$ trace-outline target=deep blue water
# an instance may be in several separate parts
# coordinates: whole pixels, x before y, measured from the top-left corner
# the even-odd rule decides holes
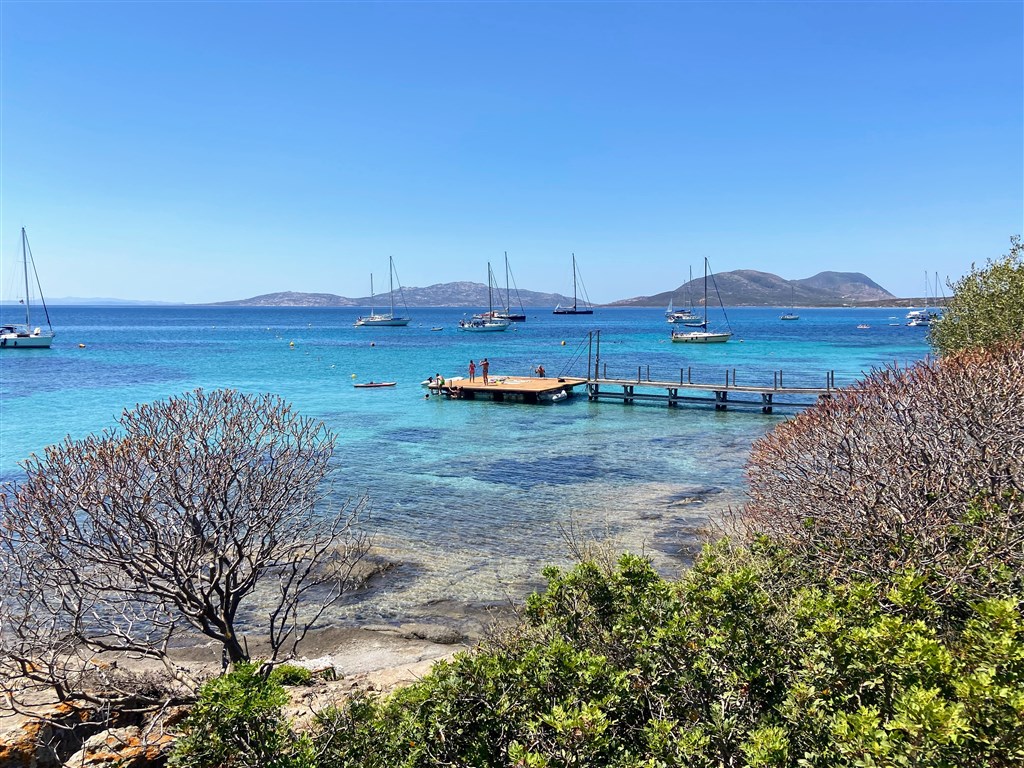
[[[549,311],[529,311],[527,321],[502,334],[462,334],[455,330],[461,309],[417,309],[408,328],[353,328],[358,309],[259,308],[54,308],[52,312],[58,338],[50,351],[7,350],[0,354],[0,478],[10,481],[19,476],[18,461],[67,435],[77,438],[112,426],[122,409],[200,387],[277,393],[305,415],[321,418],[339,434],[337,503],[367,494],[372,511],[368,524],[382,549],[406,563],[383,591],[348,611],[383,619],[428,612],[432,598],[486,602],[519,595],[537,580],[542,565],[563,562],[566,549],[557,529],[571,519],[634,550],[645,550],[667,569],[694,525],[742,497],[744,464],[751,443],[786,416],[588,402],[584,396],[548,407],[425,398],[419,383],[430,374],[465,375],[468,359],[490,358],[492,375],[524,375],[542,363],[549,374],[585,375],[588,330],[601,329],[601,361],[609,376],[636,377],[638,368],[655,379],[677,379],[687,368],[695,381],[720,381],[735,368],[738,383],[772,383],[773,371],[782,370],[787,385],[824,386],[826,371],[834,371],[837,385],[852,383],[874,366],[915,361],[927,355],[926,329],[905,327],[902,309],[802,309],[800,321],[780,322],[780,309],[729,309],[734,340],[716,345],[672,344],[661,309],[599,310],[592,316],[552,316]],[[354,390],[352,381],[397,380],[394,389]]]

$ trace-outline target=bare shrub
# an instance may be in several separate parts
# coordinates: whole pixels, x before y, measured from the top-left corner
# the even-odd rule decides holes
[[[23,463],[25,480],[5,486],[0,497],[0,680],[7,681],[8,693],[24,692],[27,685],[51,686],[59,698],[149,703],[178,689],[194,690],[197,683],[169,660],[174,643],[197,632],[218,642],[230,663],[248,659],[247,643],[239,628],[242,612],[272,661],[293,652],[311,626],[348,586],[352,569],[366,551],[366,541],[352,527],[361,504],[322,510],[336,437],[322,422],[301,417],[277,396],[200,390],[124,412],[117,430],[48,447],[43,458],[33,456]],[[136,679],[107,660],[116,652],[161,663],[175,682],[149,695]]]
[[[830,577],[860,575],[885,579],[910,565],[945,576],[948,593],[967,588],[984,593],[986,580],[1020,575],[1024,557],[1024,344],[1018,342],[987,350],[966,351],[901,370],[893,367],[871,373],[857,391],[845,392],[781,425],[754,445],[748,467],[750,499],[743,512],[748,530],[788,543]]]

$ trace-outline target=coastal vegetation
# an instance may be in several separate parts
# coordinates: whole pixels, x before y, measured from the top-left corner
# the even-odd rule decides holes
[[[999,259],[991,260],[982,269],[972,265],[972,271],[953,285],[953,297],[944,310],[942,320],[931,328],[931,340],[939,354],[948,354],[959,350],[988,346],[1002,341],[1024,338],[1024,244],[1018,235],[1011,237],[1011,249]]]
[[[52,689],[60,700],[141,709],[192,696],[200,681],[170,659],[171,647],[200,635],[218,644],[226,666],[249,660],[250,652],[238,618],[248,610],[248,629],[268,665],[291,653],[326,607],[339,599],[367,545],[352,527],[360,506],[329,509],[324,504],[336,436],[321,422],[300,416],[276,396],[200,390],[124,412],[116,430],[47,447],[44,457],[33,456],[24,463],[25,480],[5,487],[0,495],[0,680],[9,701],[16,702],[41,687]],[[141,677],[104,659],[103,653],[125,654],[159,663],[162,672]]]

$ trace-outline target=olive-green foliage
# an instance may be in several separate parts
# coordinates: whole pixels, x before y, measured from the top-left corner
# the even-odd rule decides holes
[[[281,712],[289,697],[280,684],[263,673],[259,664],[239,663],[231,673],[211,680],[202,687],[196,704],[183,725],[183,736],[176,742],[169,764],[170,768],[299,768],[310,765],[307,744],[292,734]]]
[[[939,354],[945,355],[959,350],[991,346],[1001,341],[1024,338],[1024,247],[1019,236],[1013,236],[1009,253],[996,260],[989,260],[985,268],[978,269],[972,265],[972,271],[953,285],[954,295],[944,310],[942,320],[931,326],[930,341]]]
[[[302,686],[309,685],[313,677],[312,672],[308,669],[291,664],[284,664],[274,668],[269,676],[270,681],[283,686]]]
[[[689,573],[677,583],[661,579],[644,559],[625,555],[611,573],[587,562],[570,571],[547,569],[548,589],[530,599],[520,626],[501,639],[439,665],[421,682],[383,698],[362,697],[343,708],[321,712],[314,743],[320,766],[597,766],[641,768],[737,766],[1021,765],[1024,760],[1024,627],[1019,590],[975,602],[966,616],[951,620],[931,597],[927,578],[908,568],[889,582],[818,582],[799,570],[798,561],[774,545],[759,541],[746,549],[723,542],[708,548]]]

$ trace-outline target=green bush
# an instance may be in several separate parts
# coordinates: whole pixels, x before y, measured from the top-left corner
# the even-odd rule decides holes
[[[269,680],[282,686],[302,686],[309,685],[312,680],[313,674],[309,669],[290,664],[284,664],[274,668],[269,676]]]
[[[170,768],[299,768],[311,764],[306,743],[292,734],[281,712],[289,697],[280,684],[264,675],[259,664],[241,663],[229,674],[211,680],[201,687],[197,703],[183,724],[183,734],[176,743],[169,762]]]
[[[570,571],[547,570],[548,590],[529,599],[522,625],[498,640],[439,665],[423,680],[388,697],[355,699],[349,706],[321,713],[313,740],[322,766],[584,766],[626,768],[739,766],[1008,765],[1024,760],[1024,624],[1020,592],[979,600],[956,630],[942,629],[942,605],[931,599],[928,578],[908,569],[889,582],[814,583],[786,551],[762,541],[747,549],[723,542],[709,548],[680,582],[665,582],[643,559],[625,555],[611,574],[587,562]]]
[[[953,297],[944,309],[942,319],[931,326],[930,341],[937,351],[943,355],[966,349],[991,346],[1000,342],[1024,339],[1024,247],[1019,236],[1013,236],[1010,251],[999,259],[989,261],[985,268],[972,267],[972,271],[953,286]]]

